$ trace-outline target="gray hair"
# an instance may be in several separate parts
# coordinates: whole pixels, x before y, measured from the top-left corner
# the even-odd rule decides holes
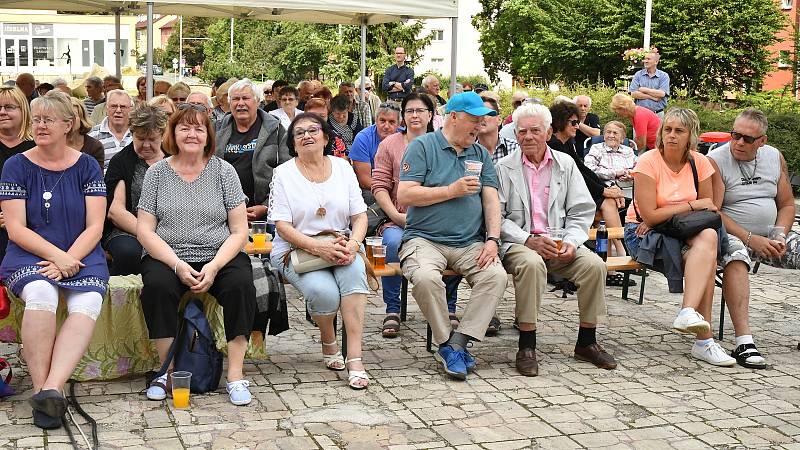
[[[31,103],[31,111],[36,109],[48,112],[52,112],[60,119],[72,123],[75,117],[75,113],[68,95],[59,90],[51,90],[46,95],[35,98]]]
[[[374,86],[372,81],[370,77],[365,77],[365,82],[364,86]],[[360,88],[361,86],[361,78],[359,77],[353,83],[355,87]]]
[[[103,84],[103,80],[97,76],[93,76],[86,79],[85,82],[86,85],[96,86],[100,86]]]
[[[545,131],[551,127],[552,121],[552,115],[549,109],[543,105],[539,104],[528,104],[526,103],[517,108],[512,114],[512,119],[515,125],[515,132],[518,128],[518,124],[521,119],[532,117],[538,117],[542,122],[545,128]]]
[[[247,78],[242,79],[237,81],[230,86],[227,91],[229,99],[232,92],[244,89],[249,89],[252,93],[257,104],[262,100],[262,92],[257,87],[251,80]]]
[[[402,118],[400,108],[400,104],[385,102],[380,104],[376,113],[376,117],[381,114],[390,113],[397,115],[397,119],[399,122]]]
[[[570,103],[575,103],[572,99],[566,96],[562,95],[558,95],[553,99],[552,104],[553,105],[563,102]]]
[[[128,99],[129,103],[130,101],[130,106],[133,106],[134,104],[133,100],[127,92],[121,89],[113,89],[106,93],[106,102],[110,102],[111,98],[115,96],[123,96]]]
[[[205,106],[209,108],[209,110],[213,109],[213,105],[211,99],[205,94],[201,92],[196,91],[189,94],[186,101],[188,103],[190,103],[189,99],[194,96],[200,96],[202,97],[202,101]]]
[[[754,108],[747,108],[738,114],[733,123],[742,119],[751,121],[757,124],[762,134],[766,134],[768,127],[768,120],[764,112],[758,109]]]
[[[431,82],[435,81],[439,81],[437,76],[436,78],[436,76],[432,74],[429,74],[423,78],[422,82],[422,86],[427,88]]]
[[[66,80],[62,78],[56,78],[50,83],[55,87],[62,86],[67,86],[68,84]]]
[[[588,100],[588,104],[590,108],[592,105],[592,98],[587,95],[577,95],[572,99],[573,103],[577,103],[579,99],[580,98],[584,98]]]

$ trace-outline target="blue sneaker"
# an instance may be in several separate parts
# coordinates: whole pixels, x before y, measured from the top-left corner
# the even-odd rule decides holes
[[[465,359],[465,350],[455,351],[452,346],[441,346],[438,351],[434,354],[434,358],[441,363],[446,373],[456,379],[465,380],[467,375],[467,369]]]
[[[476,361],[474,357],[469,353],[467,349],[464,349],[464,360],[467,371],[470,372],[474,371],[474,370],[476,366]]]
[[[231,403],[238,406],[241,405],[246,405],[250,403],[252,399],[252,395],[248,389],[249,381],[245,380],[238,380],[240,381],[229,382],[226,387]]]

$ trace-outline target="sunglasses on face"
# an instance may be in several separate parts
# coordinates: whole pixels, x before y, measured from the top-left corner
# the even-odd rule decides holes
[[[757,140],[764,136],[765,135],[758,136],[756,137],[742,134],[735,131],[731,131],[730,133],[732,141],[736,141],[740,139],[744,140],[744,142],[748,144],[752,144]]]
[[[199,112],[205,113],[209,112],[207,106],[201,104],[191,103],[181,103],[177,105],[177,109],[180,110],[192,109]]]
[[[571,119],[573,120],[568,120],[568,124],[569,124],[574,127],[576,127],[580,124],[580,120],[576,119]]]
[[[272,91],[270,90],[265,90],[263,91],[264,95],[271,95],[272,93]]]

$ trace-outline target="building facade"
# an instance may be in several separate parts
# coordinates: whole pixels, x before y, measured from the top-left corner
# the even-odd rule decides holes
[[[0,14],[0,40],[3,53],[0,59],[0,74],[4,78],[12,78],[23,72],[29,72],[42,79],[61,77],[67,78],[91,71],[94,65],[100,66],[110,73],[115,73],[115,17],[111,15],[74,15],[58,14],[54,11],[4,10]],[[120,47],[122,56],[122,66],[135,67],[136,60],[132,45],[135,41],[135,28],[136,18],[132,16],[121,16]]]
[[[786,89],[791,93],[793,86],[793,66],[792,61],[796,57],[794,49],[794,28],[800,29],[800,16],[798,13],[797,0],[775,0],[781,9],[787,17],[788,24],[784,29],[779,32],[777,36],[780,41],[771,47],[772,55],[776,60],[773,70],[765,77],[763,85],[763,90],[781,90]]]

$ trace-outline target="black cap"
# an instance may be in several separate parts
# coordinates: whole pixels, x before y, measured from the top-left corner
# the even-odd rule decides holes
[[[476,93],[480,93],[480,92],[489,90],[488,86],[486,84],[480,83],[478,83],[474,85],[474,90]]]

